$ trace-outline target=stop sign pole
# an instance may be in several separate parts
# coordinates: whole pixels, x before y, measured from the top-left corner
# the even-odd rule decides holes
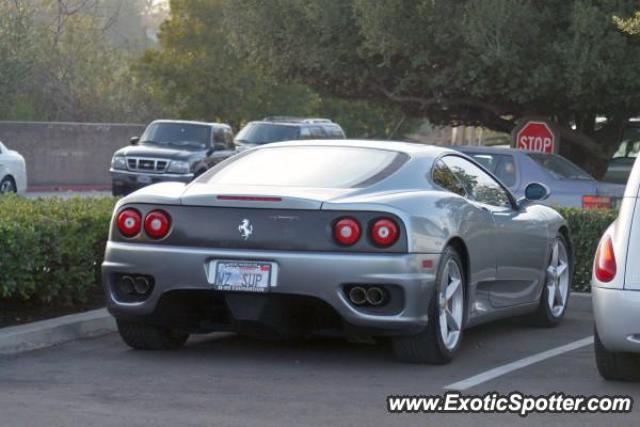
[[[538,152],[548,153],[550,154],[558,152],[559,144],[559,139],[553,129],[553,125],[547,120],[536,118],[522,119],[519,124],[513,132],[514,145],[516,149]]]

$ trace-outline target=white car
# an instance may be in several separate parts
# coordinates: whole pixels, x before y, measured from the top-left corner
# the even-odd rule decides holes
[[[9,193],[22,193],[26,191],[27,183],[26,165],[23,156],[17,152],[9,149],[0,141],[0,194]]]
[[[636,161],[628,181],[617,219],[606,231],[602,237],[597,250],[593,269],[592,292],[595,322],[595,357],[599,372],[605,379],[616,380],[640,380],[640,203],[639,199],[640,179],[640,162]]]

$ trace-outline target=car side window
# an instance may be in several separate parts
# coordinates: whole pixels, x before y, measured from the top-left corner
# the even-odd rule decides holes
[[[508,187],[513,187],[517,181],[516,172],[515,160],[513,156],[509,155],[500,155],[498,163],[494,171],[493,171],[496,177],[501,180],[502,183]]]
[[[214,148],[216,151],[219,150],[226,150],[227,148],[227,142],[225,137],[225,133],[223,129],[215,129],[214,132]]]
[[[233,140],[233,135],[231,131],[227,130],[224,131],[224,136],[226,148],[228,150],[234,150],[235,146]]]
[[[310,128],[306,127],[302,127],[300,130],[300,139],[310,139],[312,136]]]
[[[447,156],[442,159],[444,163],[458,179],[464,188],[468,196],[475,201],[485,204],[498,207],[511,207],[511,203],[508,194],[497,181],[479,167],[464,158],[456,156]]]
[[[340,128],[333,126],[328,126],[324,128],[328,136],[332,138],[336,138],[340,139],[345,138],[345,136],[343,132]]]
[[[324,138],[327,136],[321,126],[311,126],[310,129],[311,136],[314,138]]]
[[[439,186],[446,190],[464,197],[466,195],[465,190],[458,179],[444,163],[442,160],[438,160],[433,168],[432,177],[433,181]]]

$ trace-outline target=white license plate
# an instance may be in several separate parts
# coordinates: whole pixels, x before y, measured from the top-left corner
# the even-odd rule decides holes
[[[213,283],[216,290],[229,291],[268,292],[271,280],[273,267],[271,263],[267,262],[241,261],[219,261],[215,263],[215,275]]]
[[[152,182],[152,178],[149,176],[143,175],[139,175],[137,178],[138,183],[145,184],[149,184]]]

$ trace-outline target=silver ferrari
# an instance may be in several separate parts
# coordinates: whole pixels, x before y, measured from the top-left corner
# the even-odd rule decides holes
[[[163,183],[144,188],[120,200],[115,209],[103,266],[103,279],[110,312],[115,316],[122,339],[135,349],[168,349],[182,346],[190,334],[225,331],[264,336],[291,336],[338,333],[353,338],[388,336],[400,361],[446,364],[460,347],[464,329],[502,317],[527,315],[537,325],[554,326],[564,317],[572,275],[572,248],[567,223],[554,209],[534,203],[549,196],[547,186],[531,182],[523,199],[517,201],[504,185],[468,156],[445,148],[397,142],[340,140],[336,141],[296,141],[272,144],[244,152],[217,165],[191,183]]]

